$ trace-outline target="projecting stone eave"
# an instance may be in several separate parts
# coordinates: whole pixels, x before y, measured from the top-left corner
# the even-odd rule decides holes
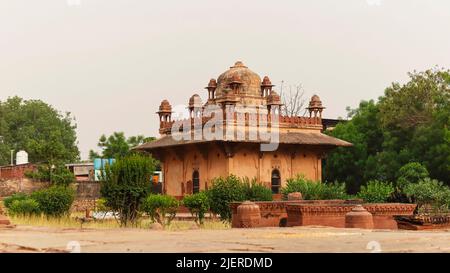
[[[327,146],[331,148],[338,147],[350,147],[354,145],[349,142],[320,133],[312,132],[296,132],[294,133],[281,133],[279,139],[279,144],[282,145],[286,144],[293,145]],[[140,151],[149,151],[160,148],[172,147],[196,144],[220,142],[239,143],[256,143],[260,144],[269,143],[268,141],[258,140],[238,140],[240,139],[232,140],[208,140],[204,139],[196,140],[176,140],[170,135],[166,135],[154,141],[143,144],[133,148],[133,150]]]

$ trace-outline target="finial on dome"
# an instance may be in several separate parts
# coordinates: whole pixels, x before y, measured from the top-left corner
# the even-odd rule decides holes
[[[242,61],[236,61],[234,65],[235,66],[229,67],[232,68],[247,68]]]

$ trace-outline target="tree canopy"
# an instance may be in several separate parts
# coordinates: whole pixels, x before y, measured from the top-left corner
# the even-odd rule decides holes
[[[76,125],[70,113],[61,113],[50,105],[40,100],[24,100],[16,96],[9,98],[4,102],[0,101],[0,165],[10,164],[10,150],[16,151],[25,150],[29,155],[30,162],[37,163],[41,163],[50,165],[74,161],[79,159],[79,151],[77,146]]]
[[[450,74],[447,70],[431,69],[423,72],[414,72],[409,74],[410,80],[405,84],[393,83],[377,101],[362,101],[358,108],[349,111],[349,121],[338,124],[330,134],[336,137],[352,142],[354,146],[350,148],[339,148],[329,154],[324,170],[326,179],[331,181],[336,180],[345,181],[350,192],[356,192],[361,185],[372,179],[376,179],[395,182],[399,176],[399,171],[403,165],[412,162],[417,162],[425,166],[432,178],[440,180],[450,184]]]
[[[141,135],[136,136],[132,136],[127,139],[123,132],[114,132],[111,136],[102,135],[99,140],[98,147],[102,149],[102,153],[100,154],[90,149],[89,155],[90,159],[99,158],[121,158],[126,156],[130,154],[130,149],[141,144],[155,140],[155,137],[145,137]]]

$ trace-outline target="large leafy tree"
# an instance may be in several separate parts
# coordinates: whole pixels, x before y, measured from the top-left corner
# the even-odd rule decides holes
[[[90,151],[89,156],[91,160],[95,158],[121,158],[129,155],[132,148],[141,144],[155,140],[155,137],[145,137],[141,135],[131,137],[127,138],[123,132],[114,132],[111,136],[102,135],[99,140],[98,146],[103,152],[100,154],[92,150]]]
[[[450,76],[449,71],[433,69],[428,71],[409,73],[410,80],[405,84],[394,83],[385,90],[385,95],[379,98],[378,102],[361,102],[359,108],[348,112],[351,118],[348,122],[339,124],[331,134],[335,136],[352,142],[354,146],[350,148],[339,148],[330,154],[326,162],[325,171],[325,179],[346,181],[350,193],[358,190],[360,185],[371,179],[394,181],[399,177],[399,168],[410,162],[419,162],[427,168],[432,178],[439,179],[450,185],[450,133],[449,129],[450,119]]]
[[[30,162],[45,164],[49,166],[79,160],[79,151],[77,145],[76,126],[70,113],[61,113],[51,106],[40,100],[24,100],[18,97],[12,97],[3,102],[0,101],[0,165],[8,164],[11,150],[17,151],[24,150],[28,152]]]

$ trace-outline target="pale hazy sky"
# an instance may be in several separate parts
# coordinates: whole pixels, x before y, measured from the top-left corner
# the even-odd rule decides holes
[[[194,92],[206,97],[204,89],[210,78],[215,78],[237,60],[241,60],[260,76],[268,75],[274,84],[279,85],[282,80],[291,84],[302,83],[308,98],[316,92],[327,108],[324,113],[325,117],[334,118],[345,115],[345,106],[356,107],[361,99],[376,99],[392,81],[406,81],[408,71],[425,69],[435,66],[450,67],[450,0],[394,0],[266,1],[234,0],[223,1],[75,0],[0,0],[0,100],[16,95],[29,99],[41,99],[61,110],[72,112],[77,120],[79,145],[83,158],[87,157],[88,150],[95,147],[101,133],[109,134],[115,131],[123,131],[128,135],[157,136],[158,120],[155,113],[161,100],[167,98],[174,105],[185,104]]]

